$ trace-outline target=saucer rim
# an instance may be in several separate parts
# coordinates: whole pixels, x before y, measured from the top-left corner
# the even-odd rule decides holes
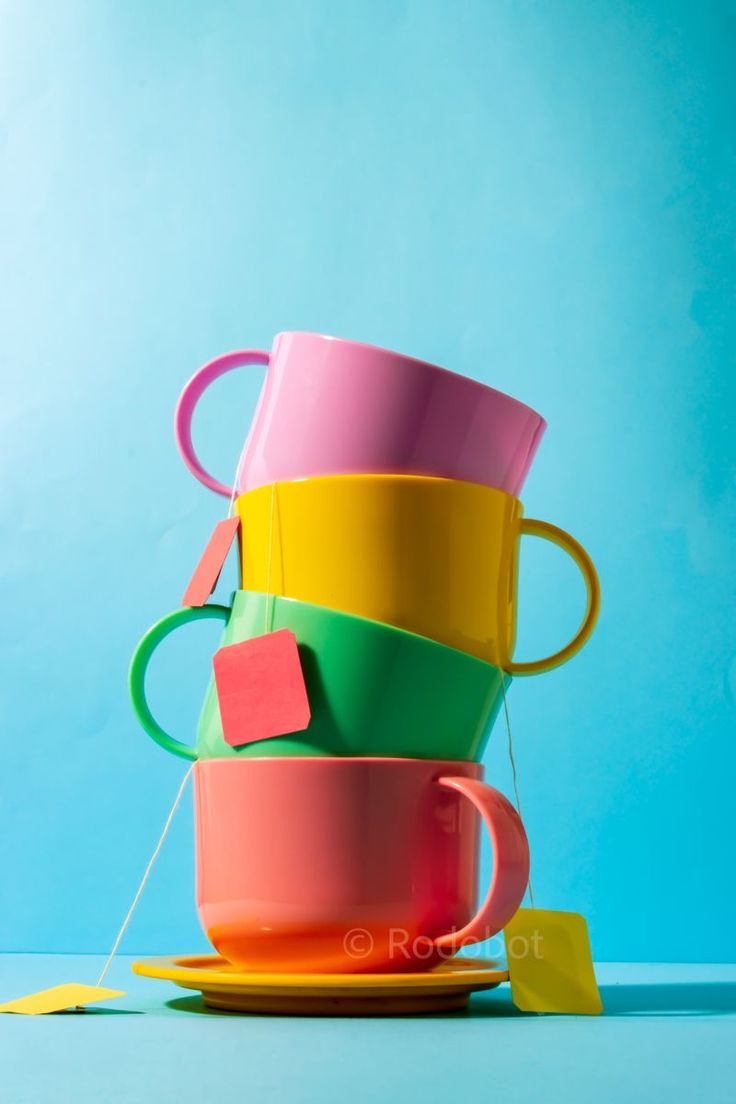
[[[494,987],[509,980],[508,968],[500,960],[458,956],[427,972],[385,973],[284,973],[241,971],[231,967],[226,971],[221,968],[226,963],[219,955],[191,955],[159,956],[138,960],[132,964],[132,971],[137,975],[158,980],[169,980],[184,988],[228,991],[237,989],[266,994],[279,990],[289,992],[301,991],[304,995],[332,990],[338,992],[377,990],[383,993],[391,990],[404,991],[408,989],[456,989],[468,990],[481,987]]]

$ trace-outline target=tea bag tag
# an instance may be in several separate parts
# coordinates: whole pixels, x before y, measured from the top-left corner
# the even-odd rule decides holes
[[[0,1004],[0,1013],[13,1013],[25,1015],[38,1015],[71,1010],[83,1011],[86,1005],[108,1000],[125,995],[124,991],[72,982],[49,988]]]
[[[310,725],[311,713],[295,635],[290,629],[283,629],[219,649],[213,660],[214,672],[224,738],[231,747],[239,747],[272,737],[302,731]]]
[[[512,1000],[516,1007],[523,1011],[593,1015],[602,1013],[602,1004],[595,977],[587,925],[584,917],[576,913],[531,908],[520,909],[506,926],[504,931]]]
[[[182,606],[198,607],[204,605],[216,587],[221,571],[241,522],[238,516],[225,518],[216,525],[190,580],[182,600]]]

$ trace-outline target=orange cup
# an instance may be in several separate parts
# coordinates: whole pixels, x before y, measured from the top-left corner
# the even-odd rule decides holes
[[[492,937],[515,914],[526,889],[529,867],[528,843],[520,818],[505,797],[482,781],[483,767],[473,762],[370,758],[280,758],[201,760],[195,766],[197,901],[201,923],[211,943],[222,956],[242,969],[287,973],[318,972],[399,972],[429,969],[470,943]],[[476,908],[479,848],[478,813],[490,833],[494,854],[493,876],[483,904]]]

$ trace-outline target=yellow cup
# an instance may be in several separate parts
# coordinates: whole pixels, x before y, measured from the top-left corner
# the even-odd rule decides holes
[[[507,493],[480,484],[430,477],[373,474],[318,477],[267,485],[240,496],[235,503],[241,522],[242,588],[286,596],[397,626],[481,658],[516,676],[548,671],[570,659],[589,638],[598,615],[600,596],[596,570],[584,549],[566,532],[546,522],[522,518],[522,502]],[[535,662],[513,662],[519,538],[524,534],[547,538],[570,554],[581,571],[587,588],[587,608],[579,630],[570,642],[555,653]]]

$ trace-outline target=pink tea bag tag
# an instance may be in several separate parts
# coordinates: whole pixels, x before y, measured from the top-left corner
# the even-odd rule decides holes
[[[308,727],[311,713],[295,635],[290,629],[283,629],[219,649],[213,659],[214,673],[224,738],[231,747],[238,747],[276,736],[302,731]]]
[[[221,571],[241,522],[238,516],[225,518],[217,524],[210,538],[190,580],[182,601],[182,606],[199,607],[204,605],[216,587]]]

